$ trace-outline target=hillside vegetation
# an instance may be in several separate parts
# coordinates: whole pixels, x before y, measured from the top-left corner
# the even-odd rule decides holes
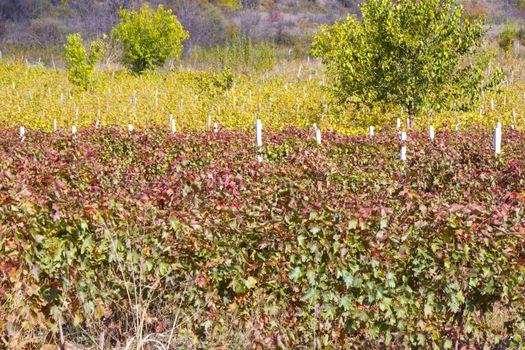
[[[268,40],[284,46],[305,46],[311,33],[315,31],[319,24],[332,23],[336,20],[358,12],[358,3],[362,0],[180,0],[152,1],[138,0],[72,0],[66,1],[44,0],[14,0],[0,2],[0,41],[5,49],[32,46],[39,48],[61,47],[64,43],[66,34],[80,32],[86,38],[100,37],[104,33],[109,33],[112,27],[118,19],[118,8],[137,8],[146,2],[155,7],[160,4],[173,10],[190,34],[190,39],[186,48],[186,53],[196,47],[207,47],[223,44],[231,34],[237,32],[250,37],[254,40]],[[525,4],[520,0],[501,1],[497,0],[463,0],[468,16],[486,16],[491,24],[500,24],[509,19],[523,19]]]

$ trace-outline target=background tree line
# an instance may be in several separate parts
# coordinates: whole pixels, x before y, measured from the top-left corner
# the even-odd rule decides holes
[[[67,34],[79,32],[86,38],[100,37],[104,33],[108,33],[117,21],[119,8],[137,9],[144,4],[149,4],[154,9],[160,4],[173,11],[191,36],[185,46],[187,52],[197,46],[208,47],[223,44],[229,35],[236,31],[255,40],[270,40],[278,44],[289,45],[300,39],[304,34],[312,31],[321,23],[332,23],[337,19],[352,13],[357,13],[357,4],[362,0],[149,0],[13,0],[0,2],[0,42],[4,45],[28,45],[44,47],[59,47],[63,45]]]
[[[294,52],[306,55],[314,34],[320,24],[332,24],[337,20],[352,14],[359,14],[358,5],[364,0],[12,0],[0,2],[0,50],[9,53],[21,53],[27,57],[37,58],[42,57],[49,62],[49,56],[56,57],[62,51],[68,34],[80,33],[85,40],[100,38],[105,34],[109,33],[118,20],[119,9],[137,9],[147,3],[152,9],[161,4],[172,11],[190,35],[184,46],[184,55],[188,58],[203,55],[207,49],[227,46],[240,37],[257,42],[271,43],[281,47],[294,48]],[[465,10],[465,16],[474,19],[486,17],[489,24],[494,26],[489,35],[496,37],[500,47],[506,52],[510,52],[518,41],[525,43],[521,22],[525,16],[525,0],[462,0]],[[42,50],[55,50],[51,55],[42,52]],[[240,41],[243,46],[247,45],[244,41]]]

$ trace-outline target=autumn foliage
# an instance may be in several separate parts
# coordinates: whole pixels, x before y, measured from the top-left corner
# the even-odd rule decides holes
[[[146,308],[144,331],[166,336],[176,322],[173,344],[215,345],[222,338],[229,347],[236,338],[243,346],[292,348],[317,346],[339,348],[350,344],[382,349],[387,344],[443,348],[522,344],[524,315],[525,259],[525,152],[522,132],[504,129],[503,156],[495,157],[491,148],[491,133],[479,130],[463,133],[439,131],[433,144],[424,133],[409,132],[407,162],[398,161],[399,143],[396,131],[384,130],[373,138],[323,133],[323,146],[316,145],[310,130],[292,129],[264,134],[265,160],[258,164],[251,133],[230,132],[169,134],[165,129],[127,130],[110,128],[81,130],[75,137],[64,131],[51,134],[29,129],[22,144],[15,129],[0,130],[0,287],[0,339],[8,345],[24,339],[36,342],[39,336],[58,343],[59,319],[66,339],[79,341],[79,332],[106,332],[108,345],[137,333],[132,315],[137,304]]]

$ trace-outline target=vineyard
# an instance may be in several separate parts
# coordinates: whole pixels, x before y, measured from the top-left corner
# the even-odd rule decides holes
[[[118,125],[125,128],[129,123],[136,127],[165,126],[169,129],[171,115],[180,131],[203,131],[208,129],[210,121],[230,130],[253,131],[256,117],[261,119],[266,130],[278,130],[290,125],[306,129],[314,123],[323,130],[333,130],[346,135],[366,134],[369,126],[381,127],[395,124],[397,118],[405,118],[398,110],[387,110],[344,108],[330,98],[327,81],[321,65],[306,58],[304,61],[282,62],[266,73],[234,74],[229,72],[217,73],[187,69],[177,70],[170,73],[146,73],[138,77],[122,71],[101,72],[98,84],[91,91],[81,91],[69,82],[64,71],[26,65],[18,61],[0,61],[0,74],[3,84],[0,94],[3,107],[0,111],[0,122],[9,127],[26,127],[52,131],[54,118],[58,128],[69,129],[74,125],[79,129],[95,125],[97,120],[100,126]],[[480,103],[481,112],[445,112],[429,111],[426,117],[416,120],[416,125],[422,129],[434,124],[436,128],[453,129],[458,120],[462,128],[472,125],[493,128],[498,121],[506,125],[525,127],[525,116],[522,112],[525,102],[523,77],[525,72],[517,62],[512,61],[508,63],[509,78],[513,77],[513,85],[501,87],[501,93],[488,93]]]
[[[522,133],[505,128],[504,156],[494,157],[491,133],[473,129],[467,133],[437,132],[435,142],[429,142],[427,133],[409,132],[406,143],[409,152],[406,163],[398,159],[399,142],[396,130],[386,130],[377,136],[343,136],[330,132],[323,134],[323,145],[318,145],[308,130],[292,128],[265,133],[264,162],[256,161],[252,135],[238,131],[190,132],[174,135],[160,127],[130,133],[118,127],[90,128],[73,135],[64,130],[52,134],[29,129],[22,144],[17,129],[9,128],[0,133],[1,202],[0,209],[2,283],[0,293],[4,317],[0,322],[4,341],[33,346],[63,324],[62,336],[90,343],[94,332],[104,333],[107,347],[129,340],[154,341],[184,348],[235,346],[251,348],[352,347],[359,348],[368,344],[449,348],[457,341],[464,347],[521,344],[524,328],[524,184],[525,152]]]

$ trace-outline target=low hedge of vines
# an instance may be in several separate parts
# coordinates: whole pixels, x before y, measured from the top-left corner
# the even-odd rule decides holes
[[[45,343],[58,343],[60,338],[92,346],[94,332],[105,332],[107,348],[141,332],[169,340],[174,348],[213,348],[350,348],[489,349],[520,348],[525,341],[525,133],[504,129],[502,156],[493,155],[491,131],[437,132],[435,143],[421,132],[408,132],[406,163],[399,160],[399,138],[394,130],[383,130],[374,137],[348,137],[325,131],[322,146],[316,145],[311,130],[291,129],[264,134],[264,162],[257,161],[253,134],[236,132],[170,134],[164,129],[135,130],[131,133],[118,128],[86,129],[73,136],[64,130],[52,134],[30,129],[22,143],[15,129],[0,130],[0,314],[0,340],[9,346],[30,347]],[[133,315],[143,308],[142,324]]]

